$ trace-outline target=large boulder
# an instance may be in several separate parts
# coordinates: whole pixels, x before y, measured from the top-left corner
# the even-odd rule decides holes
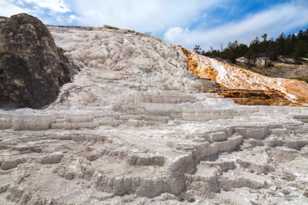
[[[38,19],[32,16],[25,14],[19,14],[8,18],[1,18],[0,29],[0,105],[5,106],[41,108],[51,103],[57,98],[61,86],[71,81],[73,73],[74,67],[64,55],[63,50],[57,47],[47,27]]]

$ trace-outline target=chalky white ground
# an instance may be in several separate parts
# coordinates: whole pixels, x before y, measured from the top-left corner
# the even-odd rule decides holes
[[[193,78],[187,70],[185,57],[180,49],[148,36],[130,31],[105,28],[90,30],[84,29],[50,27],[58,46],[62,47],[81,69],[80,73],[76,75],[73,83],[64,86],[57,101],[44,110],[32,110],[28,109],[0,111],[0,204],[11,205],[15,204],[66,205],[72,204],[85,205],[120,204],[252,204],[308,204],[307,192],[308,184],[308,116],[308,108],[294,107],[237,106],[231,101],[212,94],[203,93],[199,91],[207,82]]]

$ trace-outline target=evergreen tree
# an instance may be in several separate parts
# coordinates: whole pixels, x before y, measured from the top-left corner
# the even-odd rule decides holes
[[[192,50],[195,52],[199,54],[203,54],[203,51],[200,45],[195,45],[194,49]]]
[[[258,57],[268,57],[273,60],[277,60],[279,56],[291,57],[299,60],[303,57],[308,57],[308,28],[304,31],[299,31],[298,34],[291,34],[287,36],[283,33],[280,34],[277,39],[268,39],[268,34],[263,34],[260,41],[259,37],[256,37],[248,46],[244,44],[240,44],[238,41],[230,42],[226,48],[220,50],[216,50],[212,49],[207,52],[202,51],[201,46],[196,46],[195,50],[207,56],[221,58],[235,62],[237,58],[244,56],[249,59],[254,60]]]

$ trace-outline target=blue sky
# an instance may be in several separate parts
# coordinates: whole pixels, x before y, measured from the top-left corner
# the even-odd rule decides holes
[[[228,42],[236,40],[245,43],[264,33],[268,33],[270,37],[276,37],[282,32],[288,33],[297,31],[300,29],[308,28],[308,0],[0,0],[0,15],[7,16],[22,12],[27,12],[42,19],[45,23],[61,25],[85,25],[94,26],[111,25],[123,28],[128,28],[143,32],[147,32],[164,39],[169,42],[182,45],[190,48],[197,44],[206,49],[226,46]]]

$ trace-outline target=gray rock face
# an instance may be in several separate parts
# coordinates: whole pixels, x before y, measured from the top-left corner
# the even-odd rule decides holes
[[[63,53],[63,50],[57,47],[50,33],[45,25],[40,20],[26,14],[20,14],[7,18],[1,18],[0,25],[0,105],[6,105],[10,104],[17,107],[23,107],[40,108],[54,101],[58,95],[60,87],[71,80],[73,67]]]

